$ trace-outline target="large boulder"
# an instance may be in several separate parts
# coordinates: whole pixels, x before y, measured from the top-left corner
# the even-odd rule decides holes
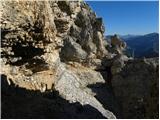
[[[66,37],[64,40],[64,45],[61,50],[61,53],[60,51],[62,61],[75,61],[80,62],[86,59],[87,55],[87,53],[83,50],[81,46],[72,39],[72,37]]]
[[[158,81],[158,58],[153,58],[155,59],[134,60],[131,60],[127,62],[123,68],[122,67],[121,71],[116,74],[113,75],[112,84],[116,98],[118,99],[122,106],[122,111],[124,119],[125,118],[158,118],[158,88],[159,90]]]

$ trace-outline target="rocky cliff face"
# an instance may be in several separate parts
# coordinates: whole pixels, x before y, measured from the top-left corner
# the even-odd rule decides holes
[[[115,118],[115,115],[111,112],[104,108],[102,104],[94,97],[94,93],[86,86],[92,84],[96,84],[97,82],[104,83],[105,81],[99,72],[93,71],[95,70],[84,66],[90,66],[90,60],[98,59],[99,61],[107,52],[103,45],[103,36],[104,28],[102,23],[102,19],[96,18],[96,16],[86,4],[82,2],[74,2],[60,1],[56,2],[52,1],[3,1],[1,9],[2,14],[1,18],[2,40],[2,49],[1,47],[2,54],[2,69],[1,74],[7,77],[7,81],[9,85],[27,89],[28,90],[38,90],[42,92],[51,91],[58,91],[60,96],[66,100],[72,103],[78,102],[82,105],[89,105],[96,109],[101,113],[103,117],[110,118]],[[92,66],[97,68],[97,62]]]
[[[103,35],[104,31],[103,23],[101,18],[97,18],[95,13],[91,10],[87,4],[83,2],[69,1],[19,1],[21,0],[13,1],[1,1],[1,32],[2,30],[1,59],[2,97],[2,118],[111,118],[122,117],[121,110],[113,92],[111,79],[115,80],[113,84],[116,92],[116,96],[122,96],[117,90],[120,84],[116,80],[116,76],[122,71],[128,58],[122,54],[122,50],[125,48],[125,44],[121,41],[114,43],[114,39],[112,47],[108,49],[108,43],[105,43]],[[107,51],[113,49],[118,52],[114,53]],[[145,71],[146,75],[149,71]],[[127,68],[131,71],[133,69]]]

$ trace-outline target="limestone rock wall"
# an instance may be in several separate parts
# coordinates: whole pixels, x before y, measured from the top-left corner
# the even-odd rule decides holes
[[[84,3],[77,2],[57,1],[32,1],[34,2],[28,1],[2,1],[2,5],[1,10],[2,14],[1,18],[2,42],[2,56],[6,56],[10,58],[6,61],[14,64],[18,64],[19,60],[23,60],[29,61],[25,59],[32,59],[37,56],[46,61],[47,58],[45,58],[48,54],[60,49],[61,47],[61,52],[59,51],[62,61],[84,61],[91,55],[96,58],[101,57],[107,53],[102,43],[103,37],[104,28],[102,23],[102,19],[97,19],[95,13]]]
[[[71,103],[75,103],[77,102],[83,106],[87,105],[91,106],[99,112],[104,118],[116,118],[114,114],[106,108],[95,98],[95,93],[86,85],[99,83],[105,84],[105,81],[99,72],[90,67],[90,60],[97,59],[101,62],[101,58],[108,54],[103,44],[104,39],[103,38],[104,29],[102,19],[96,17],[95,13],[91,10],[87,4],[83,2],[69,1],[23,1],[19,0],[15,1],[10,0],[5,2],[5,0],[1,2],[1,24],[2,38],[1,55],[2,53],[1,63],[2,67],[1,74],[9,86],[19,89],[22,88],[31,91],[40,91],[43,95],[47,92],[58,91],[60,96]],[[8,116],[17,117],[8,112],[7,112]],[[5,93],[3,97],[6,97],[6,91]],[[64,106],[58,106],[57,109]],[[97,63],[92,66],[96,67]],[[9,107],[8,107],[8,109],[14,109]],[[6,110],[5,105],[3,108]],[[7,106],[11,102],[8,102]],[[74,115],[78,117],[78,114]],[[38,104],[36,108],[38,109]],[[68,116],[69,119],[71,116]]]
[[[69,63],[67,62],[78,62],[83,64],[88,65],[90,59],[102,58],[107,52],[102,43],[103,41],[103,35],[104,29],[102,19],[97,18],[94,12],[90,9],[88,5],[83,2],[59,1],[20,1],[22,0],[14,1],[2,1],[1,4],[1,20],[2,42],[1,50],[2,60],[2,65],[7,65],[1,72],[10,71],[5,69],[12,69],[8,67],[13,67],[15,74],[24,74],[24,76],[32,76],[32,75],[42,71],[52,71],[47,74],[53,75],[56,70],[61,62]]]

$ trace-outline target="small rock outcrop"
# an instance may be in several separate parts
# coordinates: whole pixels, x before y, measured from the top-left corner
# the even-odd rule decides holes
[[[126,47],[126,43],[123,41],[115,34],[115,35],[111,37],[111,42],[112,48],[113,46],[114,53],[119,54],[123,54],[123,51]]]

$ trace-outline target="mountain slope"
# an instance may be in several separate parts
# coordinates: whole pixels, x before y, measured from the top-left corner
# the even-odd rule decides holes
[[[130,55],[128,56],[133,56],[133,54],[135,58],[141,58],[145,57],[147,58],[158,57],[159,55],[159,34],[157,33],[149,33],[151,34],[141,35],[134,35],[130,34],[126,35],[118,35],[121,39],[127,43],[127,53]],[[111,35],[107,35],[109,36],[106,36],[106,38],[109,42],[110,41]]]
[[[159,42],[159,34],[157,33],[149,33],[151,34],[147,34],[142,36],[133,36],[127,37],[127,38],[122,36],[121,38],[126,42],[128,46],[133,52],[134,49],[134,53],[136,58],[149,57],[149,58],[154,57],[158,57],[159,53],[159,46],[158,48]]]

